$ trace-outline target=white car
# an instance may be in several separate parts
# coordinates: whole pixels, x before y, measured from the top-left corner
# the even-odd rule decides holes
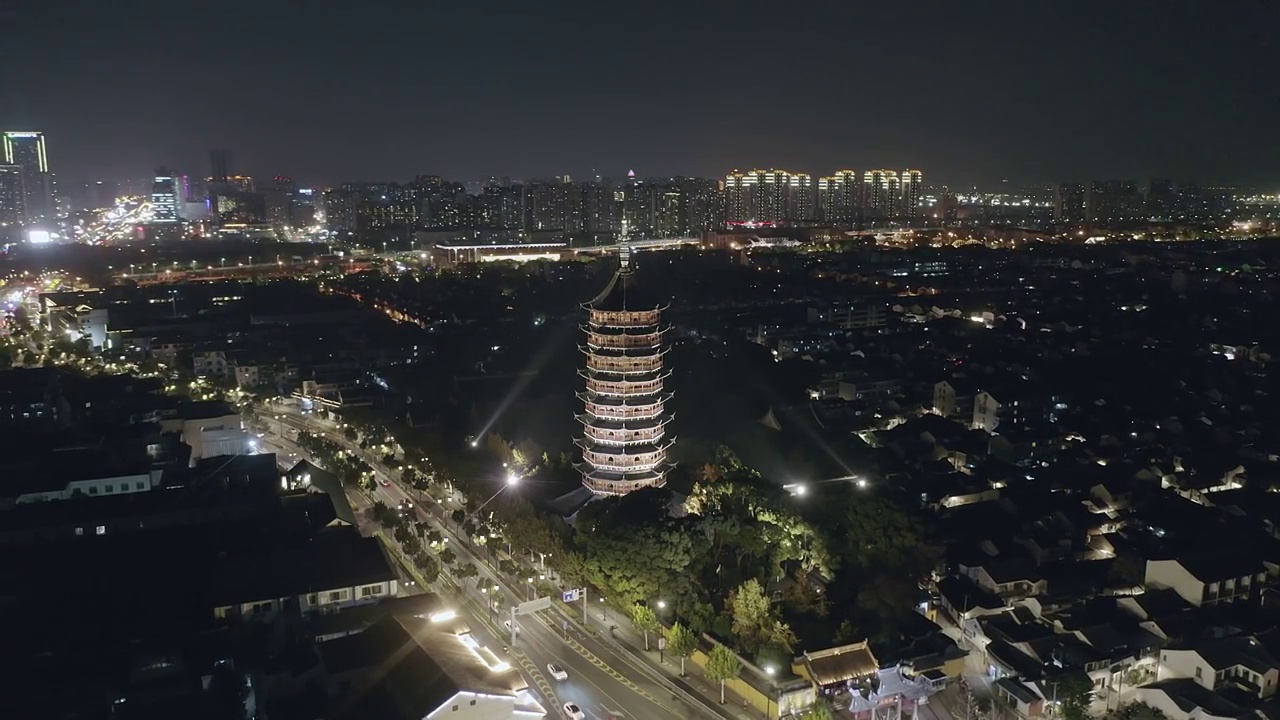
[[[566,703],[562,706],[566,717],[570,720],[585,720],[586,717],[584,712],[574,703]]]
[[[549,663],[547,666],[548,673],[557,681],[564,681],[568,679],[568,675],[564,668],[554,663]]]

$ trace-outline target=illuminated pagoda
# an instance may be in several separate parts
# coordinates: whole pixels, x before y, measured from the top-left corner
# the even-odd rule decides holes
[[[586,487],[599,495],[621,495],[640,488],[664,486],[670,466],[666,455],[675,438],[666,434],[666,424],[672,419],[665,406],[672,394],[664,391],[664,380],[669,374],[663,367],[663,336],[667,329],[660,325],[663,306],[638,289],[630,261],[629,248],[624,240],[619,251],[619,267],[605,290],[583,306],[589,313],[586,342],[581,348],[587,358],[585,369],[579,371],[586,382],[585,390],[577,395],[585,404],[584,412],[576,416],[583,426],[584,435],[576,440],[582,451],[582,462],[576,466]]]

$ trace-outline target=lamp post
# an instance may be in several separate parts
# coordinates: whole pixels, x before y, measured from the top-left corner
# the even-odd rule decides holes
[[[601,612],[602,622],[607,622],[607,607],[606,600],[602,595],[599,599],[601,606]]]
[[[774,697],[773,699],[774,684],[773,679],[777,670],[773,665],[768,665],[764,667],[768,680],[768,686],[766,687],[767,707],[767,718],[772,719],[773,715]]]

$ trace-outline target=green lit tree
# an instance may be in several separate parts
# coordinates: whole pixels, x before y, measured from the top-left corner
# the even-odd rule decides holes
[[[679,657],[681,677],[685,675],[685,660],[690,657],[697,647],[698,641],[697,635],[688,627],[677,621],[667,631],[667,651]]]
[[[632,607],[631,619],[637,630],[641,631],[644,635],[645,645],[645,649],[649,651],[649,634],[657,630],[660,624],[656,615],[653,609],[647,605],[637,604]]]
[[[707,678],[714,682],[718,682],[720,686],[720,703],[725,704],[725,682],[737,677],[741,669],[741,661],[737,654],[727,647],[722,645],[715,645],[709,655],[706,670]]]

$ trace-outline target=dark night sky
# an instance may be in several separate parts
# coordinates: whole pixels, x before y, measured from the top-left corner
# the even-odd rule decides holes
[[[1275,0],[1028,0],[784,1],[478,2],[340,2],[117,0],[17,0],[0,20],[0,126],[46,131],[52,168],[66,179],[143,177],[161,163],[191,174],[207,174],[209,148],[231,148],[234,171],[256,175],[291,174],[315,184],[353,179],[405,179],[424,172],[459,178],[602,173],[720,175],[732,167],[773,166],[824,174],[837,168],[919,167],[929,181],[958,184],[1165,176],[1280,186],[1280,4]]]

